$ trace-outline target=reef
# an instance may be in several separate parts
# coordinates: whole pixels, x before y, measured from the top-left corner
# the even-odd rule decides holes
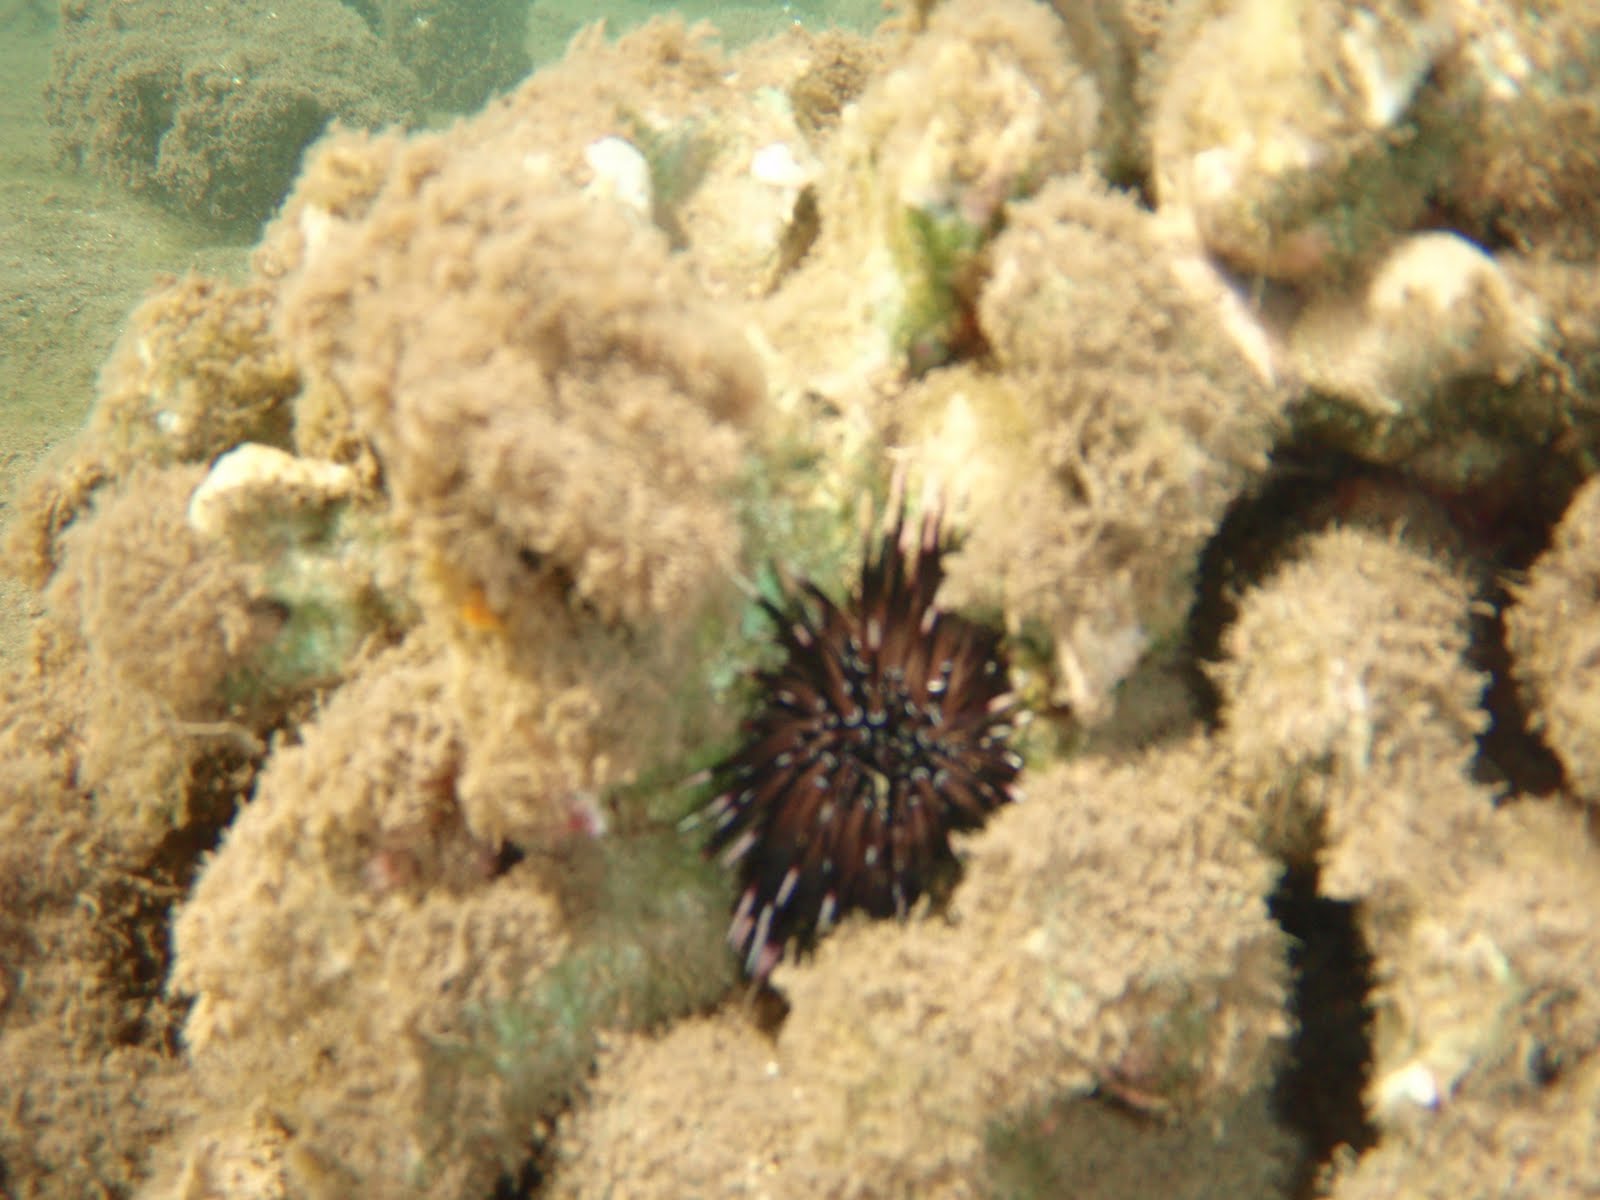
[[[60,155],[108,180],[200,217],[221,223],[256,222],[270,215],[291,187],[304,150],[332,123],[361,129],[408,124],[430,113],[470,111],[523,76],[530,66],[524,43],[525,4],[415,4],[407,0],[314,0],[286,5],[254,0],[196,8],[166,0],[66,0],[46,101]]]
[[[426,107],[471,107],[518,72],[508,17],[476,26],[487,83],[446,76],[465,6],[374,3],[283,17],[345,47],[340,76],[300,79],[288,39],[255,56],[265,7],[229,7],[232,68],[161,37],[169,6],[69,4],[53,106],[66,145],[91,165],[220,216],[268,215],[245,278],[159,281],[107,359],[89,422],[16,496],[4,556],[35,599],[27,649],[0,691],[0,1192],[144,1197],[841,1196],[1525,1197],[1592,1194],[1600,1054],[1597,609],[1600,343],[1592,211],[1595,18],[1580,4],[948,0],[908,5],[874,35],[796,29],[730,52],[709,28],[659,18],[612,41],[600,27],[473,117],[422,132],[398,127]],[[798,958],[728,950],[736,890],[706,826],[746,777],[784,779],[798,744],[835,776],[825,711],[892,698],[940,625],[982,633],[968,757],[1005,784],[902,913],[882,894],[814,940],[809,892]],[[929,574],[893,628],[895,679],[827,677],[878,654],[877,608],[811,629],[792,606],[801,579],[836,599],[874,576],[871,530],[888,510],[925,535]],[[218,120],[275,140],[278,174],[195,156]],[[855,804],[903,804],[916,787],[849,773]],[[887,745],[941,788],[912,732]],[[833,852],[876,856],[846,813]],[[761,896],[781,909],[796,886],[774,868]],[[913,718],[946,718],[923,680]]]

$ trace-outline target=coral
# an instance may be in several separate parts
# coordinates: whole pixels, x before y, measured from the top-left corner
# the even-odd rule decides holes
[[[459,1035],[469,1010],[503,1003],[548,970],[567,944],[555,901],[529,870],[497,866],[497,847],[478,842],[466,831],[453,795],[461,729],[445,697],[448,664],[422,640],[414,640],[370,663],[303,732],[300,745],[273,756],[251,803],[234,823],[175,922],[172,988],[195,998],[183,1034],[200,1092],[222,1110],[247,1111],[260,1101],[294,1137],[294,1156],[391,1194],[410,1177],[427,1181],[442,1195],[487,1190],[498,1158],[515,1161],[517,1128],[496,1117],[494,1080],[469,1072],[449,1086],[430,1077],[430,1048]],[[456,1137],[489,1139],[498,1154],[464,1163]],[[387,1111],[379,1117],[354,1097],[383,1094]],[[272,963],[272,970],[240,973],[240,961]]]
[[[1057,16],[1032,0],[982,3],[957,0],[935,9],[924,32],[910,41],[902,57],[866,87],[856,110],[843,122],[830,156],[829,181],[818,191],[823,236],[817,252],[830,262],[847,255],[855,277],[867,281],[851,308],[868,310],[895,355],[920,371],[971,351],[970,306],[981,269],[980,252],[1002,223],[1005,203],[1030,194],[1049,176],[1083,164],[1096,134],[1100,105],[1092,78],[1071,60]]]
[[[592,1058],[597,1030],[609,1025],[644,1027],[709,1002],[732,978],[716,936],[725,894],[709,871],[687,859],[676,839],[640,838],[596,844],[581,836],[552,857],[549,843],[528,859],[472,835],[456,795],[465,733],[450,694],[451,660],[423,634],[371,662],[303,732],[302,745],[274,755],[249,809],[236,821],[176,920],[173,989],[194,998],[184,1037],[200,1091],[231,1118],[221,1132],[198,1125],[188,1140],[185,1172],[202,1174],[228,1141],[265,1120],[282,1148],[284,1185],[298,1195],[325,1170],[349,1189],[388,1195],[476,1196],[519,1161],[534,1123],[552,1112]],[[240,975],[240,958],[274,964],[264,973]],[[352,1100],[360,1095],[384,1095],[381,1110]]]
[[[1287,333],[1287,359],[1314,392],[1295,414],[1299,430],[1370,462],[1396,464],[1440,489],[1463,492],[1497,478],[1521,474],[1567,426],[1567,405],[1558,391],[1540,386],[1534,368],[1546,355],[1550,323],[1539,298],[1516,285],[1486,253],[1453,232],[1414,234],[1395,244],[1353,292],[1332,292],[1312,302]]]
[[[1481,839],[1447,876],[1418,864],[1432,890],[1425,905],[1370,923],[1380,985],[1374,997],[1374,1078],[1368,1092],[1368,1107],[1392,1135],[1329,1192],[1336,1200],[1382,1194],[1531,1196],[1587,1194],[1600,1182],[1592,1155],[1594,1070],[1600,1039],[1600,1015],[1593,969],[1597,950],[1592,915],[1600,894],[1600,875],[1581,820],[1531,800],[1484,817]],[[1450,849],[1443,839],[1432,848],[1436,854]]]
[[[300,153],[333,119],[362,128],[404,121],[416,106],[416,83],[351,11],[333,0],[283,5],[251,0],[199,10],[167,0],[68,0],[46,103],[60,153],[110,179],[215,221],[260,220],[278,204],[298,169]]]
[[[1260,478],[1281,423],[1282,393],[1264,384],[1229,333],[1218,305],[1188,282],[1181,253],[1165,244],[1146,213],[1088,178],[1055,181],[1031,202],[1013,205],[1007,230],[996,239],[978,313],[998,370],[976,368],[933,375],[901,401],[925,471],[951,489],[969,537],[951,564],[950,601],[1001,612],[1012,635],[1046,639],[1045,678],[1034,683],[1034,699],[1069,706],[1082,721],[1106,716],[1113,691],[1149,648],[1174,639],[1186,615],[1197,556],[1229,504]]]
[[[1593,672],[1600,649],[1600,610],[1594,605],[1600,573],[1600,548],[1595,531],[1600,528],[1600,480],[1592,480],[1576,493],[1556,530],[1552,545],[1533,567],[1507,615],[1508,642],[1518,680],[1536,724],[1562,760],[1570,786],[1590,804],[1600,804],[1600,691],[1595,686]]]
[[[1031,780],[1028,802],[1003,811],[970,841],[967,874],[948,919],[914,918],[905,928],[846,921],[805,969],[778,968],[794,1007],[773,1047],[732,1015],[682,1024],[655,1041],[627,1039],[605,1056],[589,1100],[564,1132],[556,1195],[719,1193],[754,1178],[770,1196],[975,1195],[989,1125],[1052,1099],[1085,1096],[1096,1087],[1140,1105],[1194,1120],[1263,1085],[1283,1034],[1284,944],[1262,901],[1273,868],[1244,838],[1243,812],[1214,789],[1216,777],[1198,744],[1154,753],[1121,768],[1090,759]]]
[[[49,464],[29,481],[7,533],[7,566],[33,586],[43,586],[59,558],[58,540],[98,490],[138,464],[200,463],[247,440],[287,446],[299,380],[295,368],[270,328],[275,308],[271,289],[258,281],[239,286],[194,275],[160,282],[135,310],[101,374],[99,392],[86,429],[71,442],[62,461]]]
[[[1428,885],[1416,868],[1419,852],[1470,834],[1490,800],[1467,782],[1480,733],[1488,720],[1479,705],[1486,679],[1467,662],[1472,589],[1459,572],[1384,534],[1353,529],[1336,529],[1311,537],[1289,562],[1241,598],[1238,618],[1224,636],[1225,660],[1214,669],[1226,710],[1220,740],[1232,760],[1236,786],[1259,810],[1265,842],[1291,858],[1321,852],[1323,894],[1348,900]]]
[[[1453,42],[1451,5],[1392,2],[1359,8],[1316,0],[1238,0],[1220,5],[1195,5],[1207,18],[1174,21],[1166,32],[1166,81],[1151,121],[1156,186],[1163,208],[1184,213],[1211,251],[1244,273],[1296,279],[1336,273],[1365,258],[1423,217],[1430,191],[1441,186],[1468,131],[1454,102],[1430,84],[1431,72]]]

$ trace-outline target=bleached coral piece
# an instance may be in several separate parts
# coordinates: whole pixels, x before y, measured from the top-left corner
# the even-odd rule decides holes
[[[592,142],[585,148],[584,157],[593,173],[593,178],[587,190],[590,195],[613,199],[635,215],[647,221],[652,217],[654,198],[649,164],[644,154],[630,142],[620,137],[608,136]]]
[[[281,519],[293,513],[324,508],[348,499],[356,491],[358,480],[355,471],[341,464],[298,457],[273,447],[248,442],[220,457],[190,497],[187,516],[189,527],[204,536],[216,539],[240,539],[254,526]]]

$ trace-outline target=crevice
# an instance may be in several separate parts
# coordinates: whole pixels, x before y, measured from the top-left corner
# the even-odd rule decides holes
[[[1478,737],[1472,775],[1478,782],[1498,790],[1503,800],[1521,796],[1549,796],[1562,790],[1566,785],[1565,772],[1558,756],[1532,727],[1532,715],[1513,676],[1505,618],[1510,599],[1505,585],[1497,580],[1487,591],[1485,611],[1474,618],[1470,656],[1471,663],[1489,677],[1481,701],[1490,721]]]
[[[515,1171],[507,1171],[498,1178],[488,1200],[531,1200],[539,1195],[547,1179],[549,1163],[549,1144],[540,1142],[530,1147],[529,1157],[522,1162]]]
[[[1506,613],[1514,602],[1513,581],[1525,580],[1527,571],[1550,546],[1554,531],[1582,479],[1571,470],[1546,471],[1538,486],[1531,487],[1478,521],[1477,532],[1485,541],[1493,570],[1480,595],[1481,606],[1473,621],[1470,662],[1489,677],[1481,702],[1491,721],[1478,738],[1473,776],[1481,783],[1499,790],[1503,800],[1519,796],[1548,796],[1566,787],[1565,771],[1558,757],[1533,727],[1532,714],[1512,672],[1513,663],[1507,635]]]
[[[229,749],[205,756],[194,764],[186,798],[188,821],[168,833],[136,869],[114,879],[99,900],[102,910],[112,915],[111,925],[124,952],[113,961],[112,983],[123,1006],[124,1020],[114,1036],[119,1045],[149,1045],[174,1056],[178,1051],[179,1029],[189,1006],[166,999],[166,986],[171,963],[171,925],[178,905],[187,896],[204,858],[217,847],[224,831],[252,786],[260,765],[258,757]]]
[[[1318,1179],[1343,1145],[1360,1155],[1376,1143],[1378,1129],[1367,1119],[1363,1096],[1372,1065],[1370,995],[1374,983],[1372,957],[1359,928],[1356,904],[1319,896],[1319,868],[1312,862],[1288,864],[1268,903],[1271,914],[1291,940],[1289,958],[1293,977],[1290,1010],[1296,1024],[1285,1063],[1273,1085],[1273,1103],[1279,1120],[1302,1138],[1304,1151],[1287,1194],[1295,1200],[1309,1200],[1316,1195]]]

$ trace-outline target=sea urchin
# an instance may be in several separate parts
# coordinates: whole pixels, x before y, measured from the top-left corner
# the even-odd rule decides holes
[[[842,609],[809,582],[801,582],[781,605],[762,600],[787,657],[780,667],[757,674],[763,700],[745,724],[742,746],[708,773],[716,794],[703,815],[713,824],[707,850],[737,869],[740,888],[728,937],[752,979],[765,980],[793,940],[804,954],[840,915],[858,908],[876,917],[904,916],[936,872],[954,864],[948,833],[980,826],[992,810],[1009,800],[1023,760],[1007,745],[1014,705],[998,632],[936,607],[945,544],[938,510],[925,512],[917,538],[907,538],[903,500],[898,480],[886,529],[875,548],[869,536],[854,604]]]

